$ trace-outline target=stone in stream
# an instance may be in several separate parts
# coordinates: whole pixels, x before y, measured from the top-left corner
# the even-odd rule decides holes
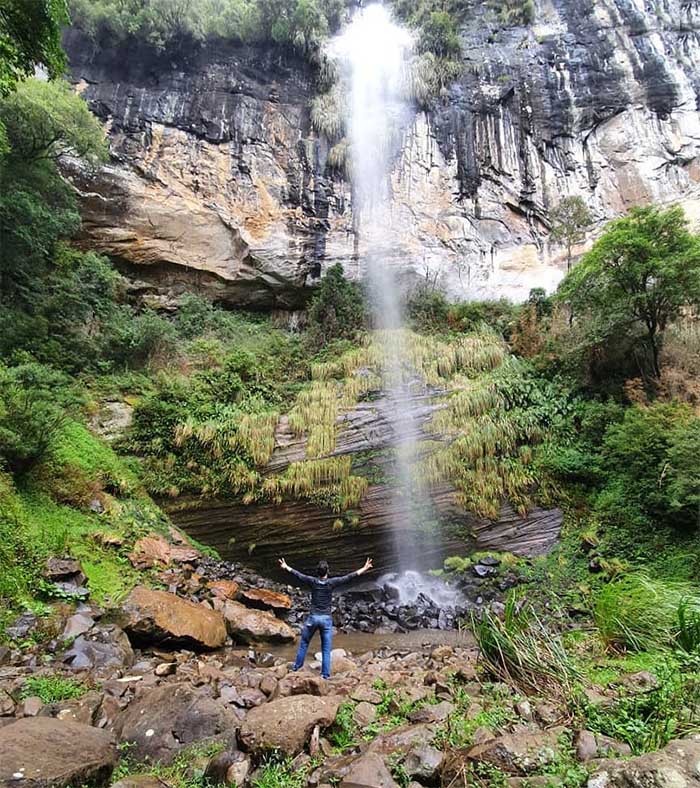
[[[277,699],[250,710],[241,725],[239,736],[240,742],[244,749],[257,756],[269,750],[279,750],[288,755],[295,755],[301,752],[317,725],[323,728],[330,726],[335,720],[342,698],[333,696],[294,695]]]
[[[64,788],[64,786],[101,785],[107,782],[116,764],[118,755],[116,741],[112,734],[86,725],[44,717],[22,719],[0,729],[0,786],[22,786],[28,788]]]
[[[201,741],[222,738],[233,741],[239,723],[238,716],[222,702],[213,698],[209,688],[196,688],[183,684],[178,686],[166,685],[146,692],[131,703],[116,719],[113,726],[121,741],[129,743],[129,753],[137,761],[170,762],[182,748]]]
[[[200,649],[215,649],[224,645],[226,638],[226,626],[221,613],[181,598],[168,592],[153,590],[139,585],[132,591],[123,604],[121,616],[123,627],[132,640],[138,643],[155,644],[163,646],[189,646]]]

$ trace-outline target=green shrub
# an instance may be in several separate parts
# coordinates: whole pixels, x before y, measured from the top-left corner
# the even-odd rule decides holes
[[[46,704],[50,704],[81,697],[87,690],[85,685],[71,678],[58,675],[50,676],[36,676],[28,677],[22,685],[21,694],[22,699],[32,696],[38,697]]]
[[[335,339],[352,339],[365,327],[367,315],[366,303],[360,287],[346,278],[341,264],[336,264],[327,271],[313,295],[308,312],[308,329],[311,341],[317,346],[322,346]]]
[[[461,53],[461,46],[454,18],[445,11],[432,11],[421,27],[418,45],[419,52],[431,52],[440,58],[457,58]]]
[[[16,475],[24,474],[46,456],[48,449],[65,422],[66,414],[61,404],[61,391],[67,389],[68,382],[66,377],[38,364],[30,363],[12,367],[0,366],[0,463]]]
[[[444,294],[438,290],[426,286],[422,286],[415,289],[408,299],[406,309],[408,318],[414,330],[421,332],[434,331],[444,331],[448,328],[447,320],[450,307]]]

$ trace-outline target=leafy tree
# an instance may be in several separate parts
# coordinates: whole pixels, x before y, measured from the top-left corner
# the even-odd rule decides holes
[[[315,343],[322,345],[334,339],[351,339],[366,323],[366,307],[363,295],[359,287],[345,277],[341,263],[329,268],[313,296],[309,309],[309,330]]]
[[[0,463],[15,474],[23,474],[43,458],[53,439],[65,421],[65,411],[59,403],[58,392],[68,383],[64,376],[35,363],[28,363],[15,367],[8,368],[0,365]]]
[[[684,306],[700,303],[700,239],[690,232],[682,208],[676,207],[664,210],[651,208],[634,208],[627,216],[612,222],[592,249],[561,283],[558,294],[561,299],[568,301],[581,320],[591,321],[591,328],[611,341],[627,336],[635,328],[641,329],[643,340],[650,352],[654,378],[660,376],[659,355],[661,338],[670,321],[676,318]]]
[[[40,65],[45,68],[50,78],[55,78],[63,73],[66,63],[66,58],[61,46],[61,27],[68,24],[69,18],[66,0],[4,0],[0,6],[0,97],[9,95],[18,81],[33,74],[35,67]]]
[[[586,230],[592,224],[593,218],[583,199],[578,196],[569,196],[562,199],[550,212],[550,217],[552,225],[551,234],[552,241],[566,245],[567,254],[567,271],[571,269],[573,246],[584,239]]]
[[[28,307],[37,302],[37,292],[50,265],[56,242],[73,234],[79,226],[79,216],[73,191],[60,176],[55,163],[61,155],[70,153],[94,162],[106,157],[104,133],[96,119],[92,116],[83,100],[62,83],[49,83],[31,79],[19,84],[16,91],[0,101],[0,122],[5,124],[10,149],[0,167],[0,233],[3,241],[0,245],[0,301]]]
[[[83,99],[72,91],[69,85],[63,82],[46,82],[36,79],[28,79],[18,85],[17,90],[0,102],[0,118],[5,125],[10,145],[10,159],[25,166],[42,159],[57,161],[62,155],[70,154],[94,163],[105,159],[107,155],[104,132],[98,120],[89,110]]]

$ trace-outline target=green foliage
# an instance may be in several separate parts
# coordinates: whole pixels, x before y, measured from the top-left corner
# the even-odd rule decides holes
[[[252,788],[303,788],[307,783],[308,768],[296,768],[290,758],[282,758],[274,755],[268,757],[257,771],[252,783]]]
[[[603,586],[595,594],[592,608],[594,620],[601,638],[606,647],[613,650],[655,651],[672,648],[679,638],[689,646],[692,635],[689,629],[692,614],[696,615],[700,609],[700,598],[690,584],[678,581],[656,580],[642,573],[629,573]]]
[[[71,678],[59,675],[49,675],[45,676],[30,676],[23,683],[20,694],[23,699],[32,696],[38,697],[46,704],[51,704],[66,700],[76,699],[82,696],[87,690],[85,685]]]
[[[339,708],[333,725],[328,735],[329,740],[334,747],[341,752],[354,748],[357,744],[359,739],[359,734],[358,727],[353,718],[355,704],[351,702],[344,702]]]
[[[0,365],[0,464],[15,474],[22,475],[44,458],[48,449],[65,422],[66,415],[57,398],[57,389],[66,388],[67,381],[65,377],[37,364],[31,363],[9,368]]]
[[[310,341],[319,347],[335,339],[353,339],[366,324],[366,307],[364,297],[358,285],[346,279],[341,264],[337,264],[328,269],[312,298],[308,313]]]
[[[690,232],[682,208],[674,207],[665,210],[654,208],[634,208],[627,216],[610,223],[602,237],[561,283],[558,293],[560,298],[570,304],[576,318],[587,326],[590,345],[616,343],[627,338],[636,346],[645,343],[651,358],[651,373],[657,379],[660,375],[659,355],[661,338],[669,323],[678,316],[683,307],[700,303],[700,240]]]
[[[68,10],[65,0],[4,0],[0,9],[0,97],[8,95],[15,87],[16,83],[23,78],[32,75],[37,65],[45,68],[51,80],[61,75],[66,65],[66,58],[61,46],[61,27],[68,23]]]
[[[83,99],[64,81],[48,82],[32,78],[20,83],[13,92],[0,101],[0,118],[4,124],[11,148],[8,166],[28,165],[40,160],[56,160],[63,155],[70,154],[90,163],[106,160],[107,153],[103,130],[98,120],[88,109]]]
[[[558,204],[550,211],[551,237],[554,242],[565,244],[567,251],[567,270],[571,268],[573,246],[584,239],[586,230],[592,225],[593,218],[584,200],[578,196],[562,198]]]
[[[444,331],[447,326],[450,307],[446,298],[440,291],[429,287],[420,287],[415,289],[408,299],[406,306],[407,315],[414,330],[421,332],[434,331]]]
[[[524,26],[532,24],[535,18],[535,7],[534,0],[489,0],[488,5],[495,10],[501,23],[506,26]]]
[[[271,42],[284,47],[290,47],[314,59],[318,58],[320,45],[327,36],[338,28],[344,11],[344,4],[338,0],[217,0],[107,0],[71,0],[71,9],[74,23],[94,37],[108,36],[119,41],[135,38],[159,50],[173,50],[212,38],[231,39],[248,43]]]
[[[643,692],[621,688],[613,705],[601,707],[583,703],[586,728],[628,743],[635,754],[657,750],[665,746],[671,739],[679,738],[697,731],[700,721],[697,710],[700,702],[700,675],[694,672],[684,673],[673,659],[667,659],[654,666],[653,674],[659,680],[655,687]]]
[[[432,11],[421,26],[418,44],[418,49],[420,53],[430,52],[440,58],[458,58],[461,53],[461,46],[454,18],[447,11]]]

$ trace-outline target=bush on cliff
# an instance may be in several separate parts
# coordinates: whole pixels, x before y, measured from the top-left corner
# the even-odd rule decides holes
[[[308,333],[311,344],[319,347],[337,339],[354,339],[365,326],[367,318],[367,309],[364,296],[359,286],[346,278],[341,264],[336,264],[327,271],[313,295],[308,312]]]

